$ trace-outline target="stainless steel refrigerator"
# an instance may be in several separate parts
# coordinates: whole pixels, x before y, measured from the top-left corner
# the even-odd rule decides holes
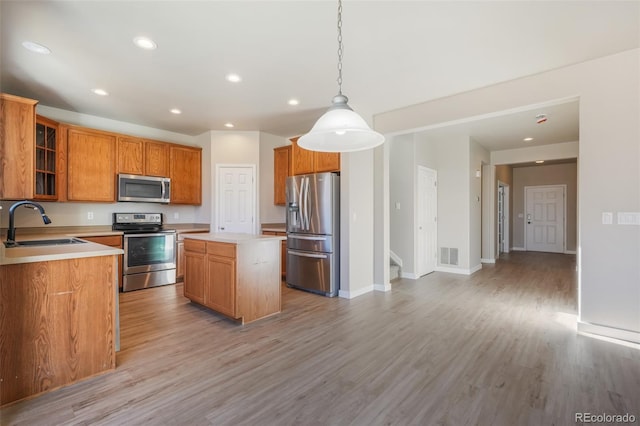
[[[332,297],[338,295],[340,276],[339,233],[340,213],[339,175],[332,173],[313,174],[288,177],[286,183],[286,199],[287,213],[286,217],[287,233],[287,266],[286,281],[288,286]]]

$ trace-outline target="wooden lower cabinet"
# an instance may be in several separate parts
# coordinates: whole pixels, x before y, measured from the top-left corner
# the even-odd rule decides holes
[[[123,249],[123,237],[120,235],[112,235],[108,236],[77,236],[79,238],[92,242],[116,248]],[[122,289],[123,279],[123,255],[118,255],[118,273],[117,277],[119,289]]]
[[[183,285],[184,296],[199,304],[206,305],[204,296],[205,276],[205,261],[206,243],[201,241],[185,240],[184,243],[184,287]]]
[[[178,232],[176,242],[177,248],[176,253],[176,281],[182,281],[184,277],[185,263],[184,235],[187,234],[208,233],[208,230],[201,231]]]
[[[114,255],[7,265],[0,267],[0,373],[0,405],[6,404],[49,391],[114,369],[116,365],[116,325],[115,321],[116,311],[114,281],[116,272]]]
[[[281,312],[281,294],[278,258],[277,254],[278,240],[256,238],[251,242],[246,242],[239,244],[191,239],[187,233],[184,240],[185,256],[184,291],[185,297],[229,317],[239,320],[243,324]]]
[[[211,308],[225,315],[236,318],[236,283],[235,274],[236,270],[235,257],[231,258],[207,254],[206,264],[208,280],[205,281],[204,289],[206,305]]]

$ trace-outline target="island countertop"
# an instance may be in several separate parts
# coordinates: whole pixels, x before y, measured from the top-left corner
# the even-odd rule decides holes
[[[267,240],[285,240],[287,237],[278,236],[240,233],[201,233],[197,234],[185,234],[184,239],[191,239],[215,242],[238,244],[245,244]]]

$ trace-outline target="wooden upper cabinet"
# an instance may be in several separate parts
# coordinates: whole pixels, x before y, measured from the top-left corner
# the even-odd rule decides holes
[[[320,152],[307,150],[298,146],[297,142],[298,137],[290,139],[292,143],[291,166],[291,175],[297,175],[313,173],[328,172],[340,172],[340,153],[328,152]]]
[[[321,172],[327,172],[340,171],[340,153],[328,152],[314,152],[314,171],[318,173]]]
[[[58,136],[59,132],[59,123],[44,117],[36,115],[35,150],[34,199],[52,201],[58,200],[60,182],[58,178],[58,172],[60,169],[61,148]]]
[[[292,166],[291,164],[292,175],[298,175],[305,174],[314,173],[314,151],[309,151],[298,146],[297,142],[298,138],[291,138],[292,146]]]
[[[6,94],[0,94],[0,199],[32,199],[34,194],[34,173],[35,109],[38,101]]]
[[[73,127],[68,129],[67,140],[67,158],[68,162],[67,187],[67,198],[71,201],[81,201],[114,202],[116,198],[115,188],[116,162],[116,135],[105,132]]]
[[[165,177],[169,176],[170,145],[166,143],[146,140],[145,143],[145,156],[144,154],[145,162],[145,175],[150,176]]]
[[[274,148],[274,205],[286,205],[286,178],[291,175],[291,164],[292,146],[288,145],[282,147]]]
[[[170,166],[171,192],[171,204],[189,204],[200,205],[202,192],[201,171],[201,148],[172,145],[170,148]]]
[[[144,164],[143,160],[144,148],[144,142],[142,139],[125,136],[118,136],[117,141],[117,156],[118,160],[117,167],[117,173],[143,175],[144,173]]]

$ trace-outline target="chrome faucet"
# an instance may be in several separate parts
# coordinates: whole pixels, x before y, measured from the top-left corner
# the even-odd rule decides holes
[[[7,236],[7,242],[15,242],[15,235],[16,231],[14,223],[14,212],[16,208],[20,206],[24,206],[28,208],[32,208],[39,211],[42,217],[44,224],[47,225],[51,223],[51,221],[45,213],[44,208],[39,204],[35,202],[25,200],[14,203],[9,209],[9,226]]]

